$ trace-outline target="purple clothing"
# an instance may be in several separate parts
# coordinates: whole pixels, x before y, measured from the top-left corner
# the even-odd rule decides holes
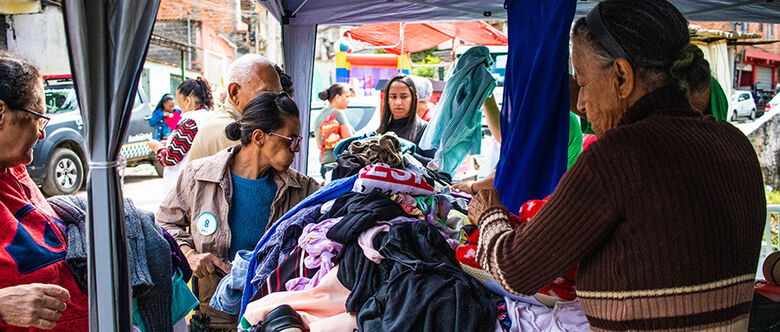
[[[320,215],[320,204],[316,204],[302,209],[287,219],[279,221],[275,231],[268,240],[257,252],[256,256],[258,261],[254,276],[252,278],[251,283],[259,287],[266,279],[297,245],[297,240],[302,228],[309,224],[316,222]]]
[[[419,220],[412,218],[400,216],[388,221],[377,222],[375,226],[361,233],[357,241],[358,245],[362,248],[364,255],[370,260],[377,264],[379,264],[384,257],[373,247],[373,240],[376,236],[378,234],[382,232],[389,232],[390,226],[405,222],[418,222]]]
[[[172,269],[172,276],[174,275],[177,269],[181,271],[184,282],[189,282],[190,278],[191,278],[193,273],[186,257],[182,252],[176,240],[163,228],[161,228],[163,236],[169,245],[171,253]]]
[[[327,232],[343,218],[339,217],[325,220],[317,224],[308,224],[304,229],[298,241],[299,246],[309,254],[304,260],[304,265],[310,269],[319,268],[318,272],[310,279],[301,277],[289,280],[284,286],[289,290],[307,290],[316,286],[319,282],[335,265],[332,260],[337,257],[344,245],[333,241],[326,237]]]
[[[384,223],[377,223],[377,225],[362,233],[358,239],[357,242],[363,250],[364,255],[370,260],[377,264],[381,263],[381,261],[384,257],[373,247],[373,240],[376,235],[383,232],[388,232],[390,229],[390,224]]]

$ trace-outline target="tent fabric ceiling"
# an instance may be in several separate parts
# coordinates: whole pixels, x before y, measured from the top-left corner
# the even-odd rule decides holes
[[[314,60],[314,46],[308,42],[316,33],[317,25],[356,25],[372,23],[393,22],[425,23],[438,22],[493,20],[502,20],[508,18],[503,0],[484,0],[480,1],[468,0],[259,0],[257,1],[282,23],[283,36],[282,40],[285,57],[285,71],[304,74],[293,81],[295,91],[309,91],[312,81],[311,70],[307,70]],[[780,1],[770,2],[763,0],[671,0],[689,20],[780,23]],[[299,92],[294,98],[301,113],[301,129],[308,132],[310,113],[310,100]],[[300,152],[292,165],[297,171],[307,172],[307,159],[304,155],[308,148],[308,140],[304,140]],[[577,1],[575,17],[584,16],[596,3],[589,1]],[[509,2],[526,0],[505,0]],[[294,57],[287,53],[295,53]],[[308,41],[301,44],[300,40]]]
[[[428,49],[452,39],[457,38],[473,45],[507,45],[508,39],[503,33],[482,21],[455,22],[412,23],[404,25],[403,52],[416,52]],[[371,23],[350,30],[345,34],[353,39],[379,46],[395,46],[384,49],[389,52],[395,54],[400,54],[402,45],[399,45],[400,23]]]
[[[465,21],[499,19],[506,19],[506,11],[502,0],[485,0],[481,1],[465,0],[397,0],[391,1],[364,0],[257,0],[281,22],[284,11],[297,14],[289,19],[289,24],[318,24],[349,25],[385,22],[401,22]],[[691,21],[724,21],[780,23],[780,1],[753,0],[669,0]],[[578,1],[576,17],[584,16],[596,3],[591,1]],[[283,7],[282,3],[287,3],[287,7]],[[487,17],[482,13],[491,13]]]

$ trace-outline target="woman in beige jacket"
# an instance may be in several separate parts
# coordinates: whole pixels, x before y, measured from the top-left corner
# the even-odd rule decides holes
[[[263,234],[276,220],[319,187],[314,180],[289,168],[300,145],[301,137],[297,106],[286,94],[262,93],[246,105],[242,118],[227,127],[226,133],[230,139],[240,140],[241,144],[224,150],[213,156],[195,161],[188,165],[179,178],[175,189],[169,193],[156,215],[157,222],[176,238],[199,281],[199,298],[202,304],[201,311],[209,316],[212,328],[233,328],[238,324],[237,317],[215,310],[207,305],[221,277],[230,271],[230,261],[239,250],[252,250]]]

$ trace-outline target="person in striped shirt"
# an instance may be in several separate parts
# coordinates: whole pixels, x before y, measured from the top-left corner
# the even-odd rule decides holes
[[[165,144],[155,140],[151,140],[147,143],[151,149],[156,152],[156,157],[164,167],[163,180],[163,196],[167,196],[168,192],[175,186],[179,175],[188,162],[189,151],[198,132],[198,125],[208,120],[213,104],[213,99],[210,84],[203,78],[199,77],[195,79],[189,79],[180,84],[176,92],[176,97],[181,110],[181,119]]]

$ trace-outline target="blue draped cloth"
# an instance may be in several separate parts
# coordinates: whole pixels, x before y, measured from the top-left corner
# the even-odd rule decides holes
[[[541,199],[552,193],[567,167],[567,156],[569,109],[568,63],[569,53],[569,35],[577,2],[572,0],[521,1],[506,0],[505,5],[508,17],[508,57],[506,71],[503,108],[501,112],[501,130],[502,136],[501,155],[496,172],[495,184],[500,193],[502,203],[515,215],[523,203],[530,199]]]

